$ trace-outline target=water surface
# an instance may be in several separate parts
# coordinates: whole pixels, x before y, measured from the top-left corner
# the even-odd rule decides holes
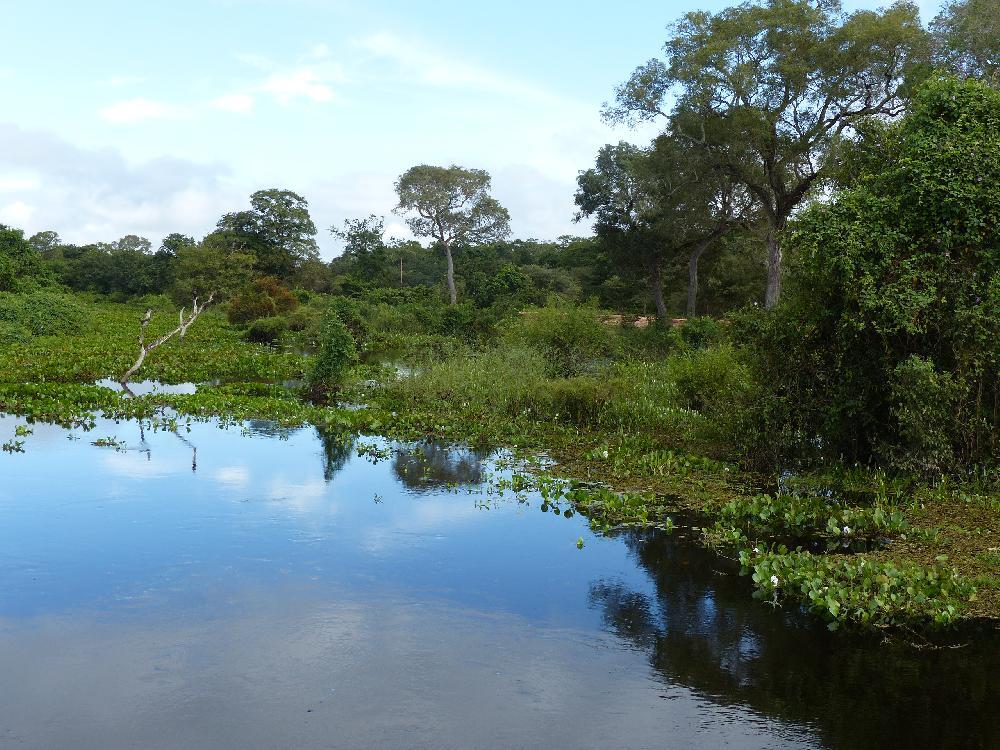
[[[999,643],[986,635],[960,650],[922,651],[829,633],[807,620],[751,601],[747,581],[711,553],[659,533],[590,534],[585,518],[540,512],[540,501],[483,495],[481,482],[492,467],[489,455],[430,444],[395,446],[376,439],[347,440],[308,429],[286,431],[262,422],[223,430],[208,422],[176,435],[100,420],[92,433],[35,425],[24,455],[0,456],[0,746],[32,748],[528,748],[877,748],[992,748],[1000,744]],[[93,446],[98,437],[125,441],[124,449]],[[16,419],[0,419],[0,435],[11,434]]]

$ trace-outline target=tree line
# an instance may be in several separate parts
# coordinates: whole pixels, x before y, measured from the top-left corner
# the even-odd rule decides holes
[[[147,239],[130,234],[114,241],[73,246],[47,230],[26,238],[13,228],[0,231],[0,289],[12,290],[27,283],[59,283],[71,289],[125,298],[168,292],[180,301],[211,292],[230,297],[262,276],[304,290],[351,294],[378,287],[439,286],[452,305],[461,297],[483,307],[503,301],[534,303],[552,294],[667,318],[673,314],[720,314],[759,300],[771,308],[781,300],[789,225],[807,206],[824,201],[849,183],[843,159],[865,122],[891,120],[902,114],[921,83],[940,72],[997,84],[999,0],[960,0],[949,3],[925,30],[912,3],[899,2],[883,10],[844,12],[836,1],[768,0],[730,7],[717,13],[689,12],[670,27],[663,56],[640,65],[604,108],[606,120],[617,123],[663,122],[663,131],[646,147],[623,142],[602,147],[593,166],[579,174],[575,198],[579,220],[593,220],[594,237],[552,241],[510,240],[510,214],[491,194],[490,174],[479,169],[417,165],[397,180],[398,209],[421,242],[386,239],[383,217],[352,218],[330,231],[344,243],[343,255],[326,264],[319,258],[315,225],[305,198],[289,190],[269,189],[253,193],[247,209],[225,214],[203,239],[171,233],[156,247]]]

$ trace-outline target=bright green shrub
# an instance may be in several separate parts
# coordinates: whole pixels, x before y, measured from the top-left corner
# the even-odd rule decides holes
[[[82,334],[88,319],[87,311],[74,297],[47,291],[38,291],[28,294],[20,295],[0,294],[0,320],[24,328],[33,335],[38,336],[69,334]]]
[[[313,361],[308,374],[308,382],[311,390],[315,396],[321,396],[335,390],[342,384],[347,370],[358,359],[354,339],[346,326],[334,312],[330,310],[323,321],[320,349]]]
[[[546,356],[553,374],[562,375],[572,375],[584,372],[596,362],[610,357],[618,350],[617,330],[603,323],[597,309],[563,304],[550,304],[544,307],[526,309],[507,329],[505,336],[508,341],[535,348]]]
[[[694,349],[704,349],[721,342],[724,336],[724,330],[718,322],[710,317],[696,317],[687,320],[676,329],[681,341],[688,347]],[[663,325],[658,327],[662,329]]]
[[[23,344],[29,341],[31,337],[31,332],[23,326],[16,323],[5,321],[0,321],[0,346],[5,347]]]

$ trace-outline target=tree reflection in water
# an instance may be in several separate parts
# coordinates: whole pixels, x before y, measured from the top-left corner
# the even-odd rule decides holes
[[[767,715],[814,727],[830,748],[1000,748],[1000,702],[994,689],[1000,670],[1000,632],[970,634],[966,647],[919,650],[903,642],[883,643],[881,638],[835,634],[800,613],[773,609],[749,598],[749,582],[713,553],[662,534],[632,531],[619,534],[636,561],[650,574],[656,596],[631,590],[619,581],[596,581],[590,587],[590,603],[601,610],[608,629],[648,652],[651,666],[667,682],[685,685],[728,704],[742,704]]]
[[[355,435],[315,428],[322,445],[322,462],[324,479],[326,483],[330,483],[354,455],[354,450],[357,440]]]
[[[457,485],[477,485],[483,482],[483,462],[489,455],[490,451],[477,451],[467,448],[453,447],[449,448],[431,441],[403,445],[396,449],[393,461],[393,473],[409,489],[415,491],[433,491]]]

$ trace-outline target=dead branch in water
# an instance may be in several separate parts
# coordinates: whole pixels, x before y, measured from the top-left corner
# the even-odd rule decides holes
[[[139,349],[139,355],[135,363],[122,377],[120,381],[121,385],[127,389],[127,384],[132,377],[140,368],[151,351],[165,343],[176,335],[183,339],[188,329],[206,308],[212,303],[214,296],[214,291],[208,297],[204,304],[199,304],[198,296],[194,298],[192,311],[189,316],[185,318],[185,308],[181,309],[179,315],[179,324],[176,328],[153,341],[148,344],[145,343],[145,337],[146,329],[152,319],[153,313],[152,309],[148,309],[140,325],[140,330],[138,339]]]

